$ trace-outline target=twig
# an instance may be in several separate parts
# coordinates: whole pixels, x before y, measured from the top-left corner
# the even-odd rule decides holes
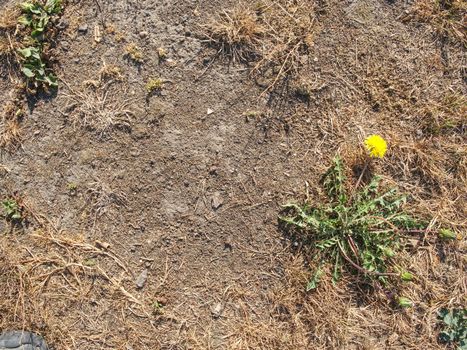
[[[144,311],[144,304],[130,293],[120,284],[113,278],[108,275],[102,268],[98,267],[97,266],[97,270],[101,273],[101,275],[105,278],[112,284],[119,289],[122,293],[124,295],[131,301],[136,304],[140,305],[143,309]]]
[[[358,179],[354,189],[354,193],[358,188],[368,167],[370,161],[368,158],[365,163],[364,167]]]
[[[100,13],[101,21],[103,28],[106,29],[106,27],[105,23],[102,9],[98,0],[94,0],[94,2],[95,2],[99,12]]]

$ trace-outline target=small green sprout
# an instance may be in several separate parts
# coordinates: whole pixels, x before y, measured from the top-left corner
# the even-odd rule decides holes
[[[163,313],[163,309],[164,305],[160,302],[157,300],[155,301],[154,302],[152,306],[155,313],[159,314]]]
[[[77,191],[78,187],[77,183],[71,182],[67,184],[67,189],[70,195],[75,195]]]
[[[88,267],[92,267],[96,265],[97,263],[96,259],[92,258],[88,259],[87,259],[83,261],[83,265]]]
[[[24,112],[23,109],[19,108],[18,108],[15,113],[15,117],[18,118],[20,118],[24,116]]]
[[[401,275],[401,279],[404,281],[412,281],[414,277],[411,273],[407,272],[403,272]]]
[[[12,199],[7,199],[2,201],[2,206],[4,211],[6,215],[7,220],[19,222],[23,219],[20,206],[19,205],[16,200]]]

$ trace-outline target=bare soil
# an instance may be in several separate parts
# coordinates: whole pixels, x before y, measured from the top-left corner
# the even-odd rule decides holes
[[[362,139],[375,132],[386,137],[390,146],[387,157],[373,169],[412,198],[407,209],[430,222],[433,228],[448,227],[465,236],[466,224],[465,46],[454,39],[442,40],[433,26],[411,18],[412,2],[399,0],[304,0],[315,20],[312,46],[301,57],[299,73],[282,82],[272,91],[263,93],[272,77],[251,78],[249,71],[254,63],[231,63],[204,40],[202,24],[221,11],[233,8],[237,2],[224,0],[131,0],[67,1],[50,61],[60,80],[57,94],[30,97],[23,102],[28,111],[21,123],[21,146],[0,153],[0,196],[19,198],[26,219],[21,226],[0,222],[0,330],[25,328],[44,335],[52,349],[136,349],[443,349],[447,346],[438,342],[437,310],[441,307],[463,306],[466,302],[465,239],[447,243],[439,241],[434,233],[411,237],[416,243],[402,254],[417,281],[400,287],[416,306],[405,311],[391,305],[383,293],[358,286],[346,278],[334,286],[326,279],[317,291],[307,293],[303,290],[311,271],[306,258],[279,228],[277,218],[283,203],[306,199],[319,202],[322,195],[318,180],[337,151],[350,161],[357,158]],[[2,58],[0,81],[0,100],[7,104],[20,77]],[[125,52],[132,43],[142,52],[142,63],[134,62]],[[433,131],[434,118],[454,119],[454,126]],[[164,81],[161,91],[147,92],[147,81],[159,78]],[[445,103],[453,95],[461,101],[460,108]],[[13,5],[14,1],[0,0],[1,10]],[[168,56],[161,60],[158,49],[163,48]],[[307,95],[300,94],[299,86],[306,86]]]

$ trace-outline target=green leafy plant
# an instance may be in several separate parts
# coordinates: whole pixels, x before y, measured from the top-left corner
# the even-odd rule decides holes
[[[355,271],[363,275],[366,279],[386,283],[391,276],[408,281],[412,279],[412,275],[395,266],[394,259],[397,251],[401,246],[400,230],[407,230],[420,226],[417,222],[403,211],[402,206],[406,201],[406,197],[398,194],[395,188],[380,192],[380,177],[374,176],[370,183],[355,193],[349,193],[346,188],[346,177],[344,173],[344,166],[340,157],[335,157],[332,165],[323,177],[322,183],[330,202],[321,206],[290,204],[284,206],[286,215],[279,218],[286,227],[292,230],[309,250],[309,256],[319,267],[312,277],[307,286],[307,291],[316,288],[324,273],[323,268],[326,264],[332,266],[332,275],[334,283],[339,279],[344,269]]]
[[[467,350],[467,309],[456,309],[450,310],[443,308],[438,312],[438,316],[444,325],[444,329],[440,332],[439,336],[439,340],[444,343],[456,343],[459,345],[458,349],[463,350]]]
[[[51,87],[57,87],[57,79],[53,73],[47,73],[47,69],[45,64],[41,57],[40,49],[36,47],[28,47],[23,49],[19,49],[18,52],[22,58],[22,67],[21,69],[24,75],[29,79],[33,80],[36,88],[41,84],[45,84]]]
[[[2,206],[6,216],[7,220],[14,221],[20,221],[23,219],[20,206],[18,204],[16,200],[12,199],[7,199],[2,201]]]
[[[21,3],[22,16],[17,21],[30,31],[23,41],[25,47],[17,50],[20,58],[22,72],[30,82],[32,82],[35,88],[42,86],[53,87],[57,87],[57,80],[55,76],[46,65],[44,57],[44,50],[47,39],[46,32],[52,17],[60,12],[62,8],[61,0],[48,0],[44,3],[37,1]]]

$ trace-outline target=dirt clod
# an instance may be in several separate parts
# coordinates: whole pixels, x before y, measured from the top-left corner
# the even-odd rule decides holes
[[[211,312],[212,312],[212,316],[217,319],[218,318],[220,318],[224,309],[224,307],[222,303],[217,303],[213,308]]]
[[[223,205],[224,201],[221,193],[219,192],[215,192],[212,197],[211,200],[211,205],[214,210],[216,210],[220,208]]]

